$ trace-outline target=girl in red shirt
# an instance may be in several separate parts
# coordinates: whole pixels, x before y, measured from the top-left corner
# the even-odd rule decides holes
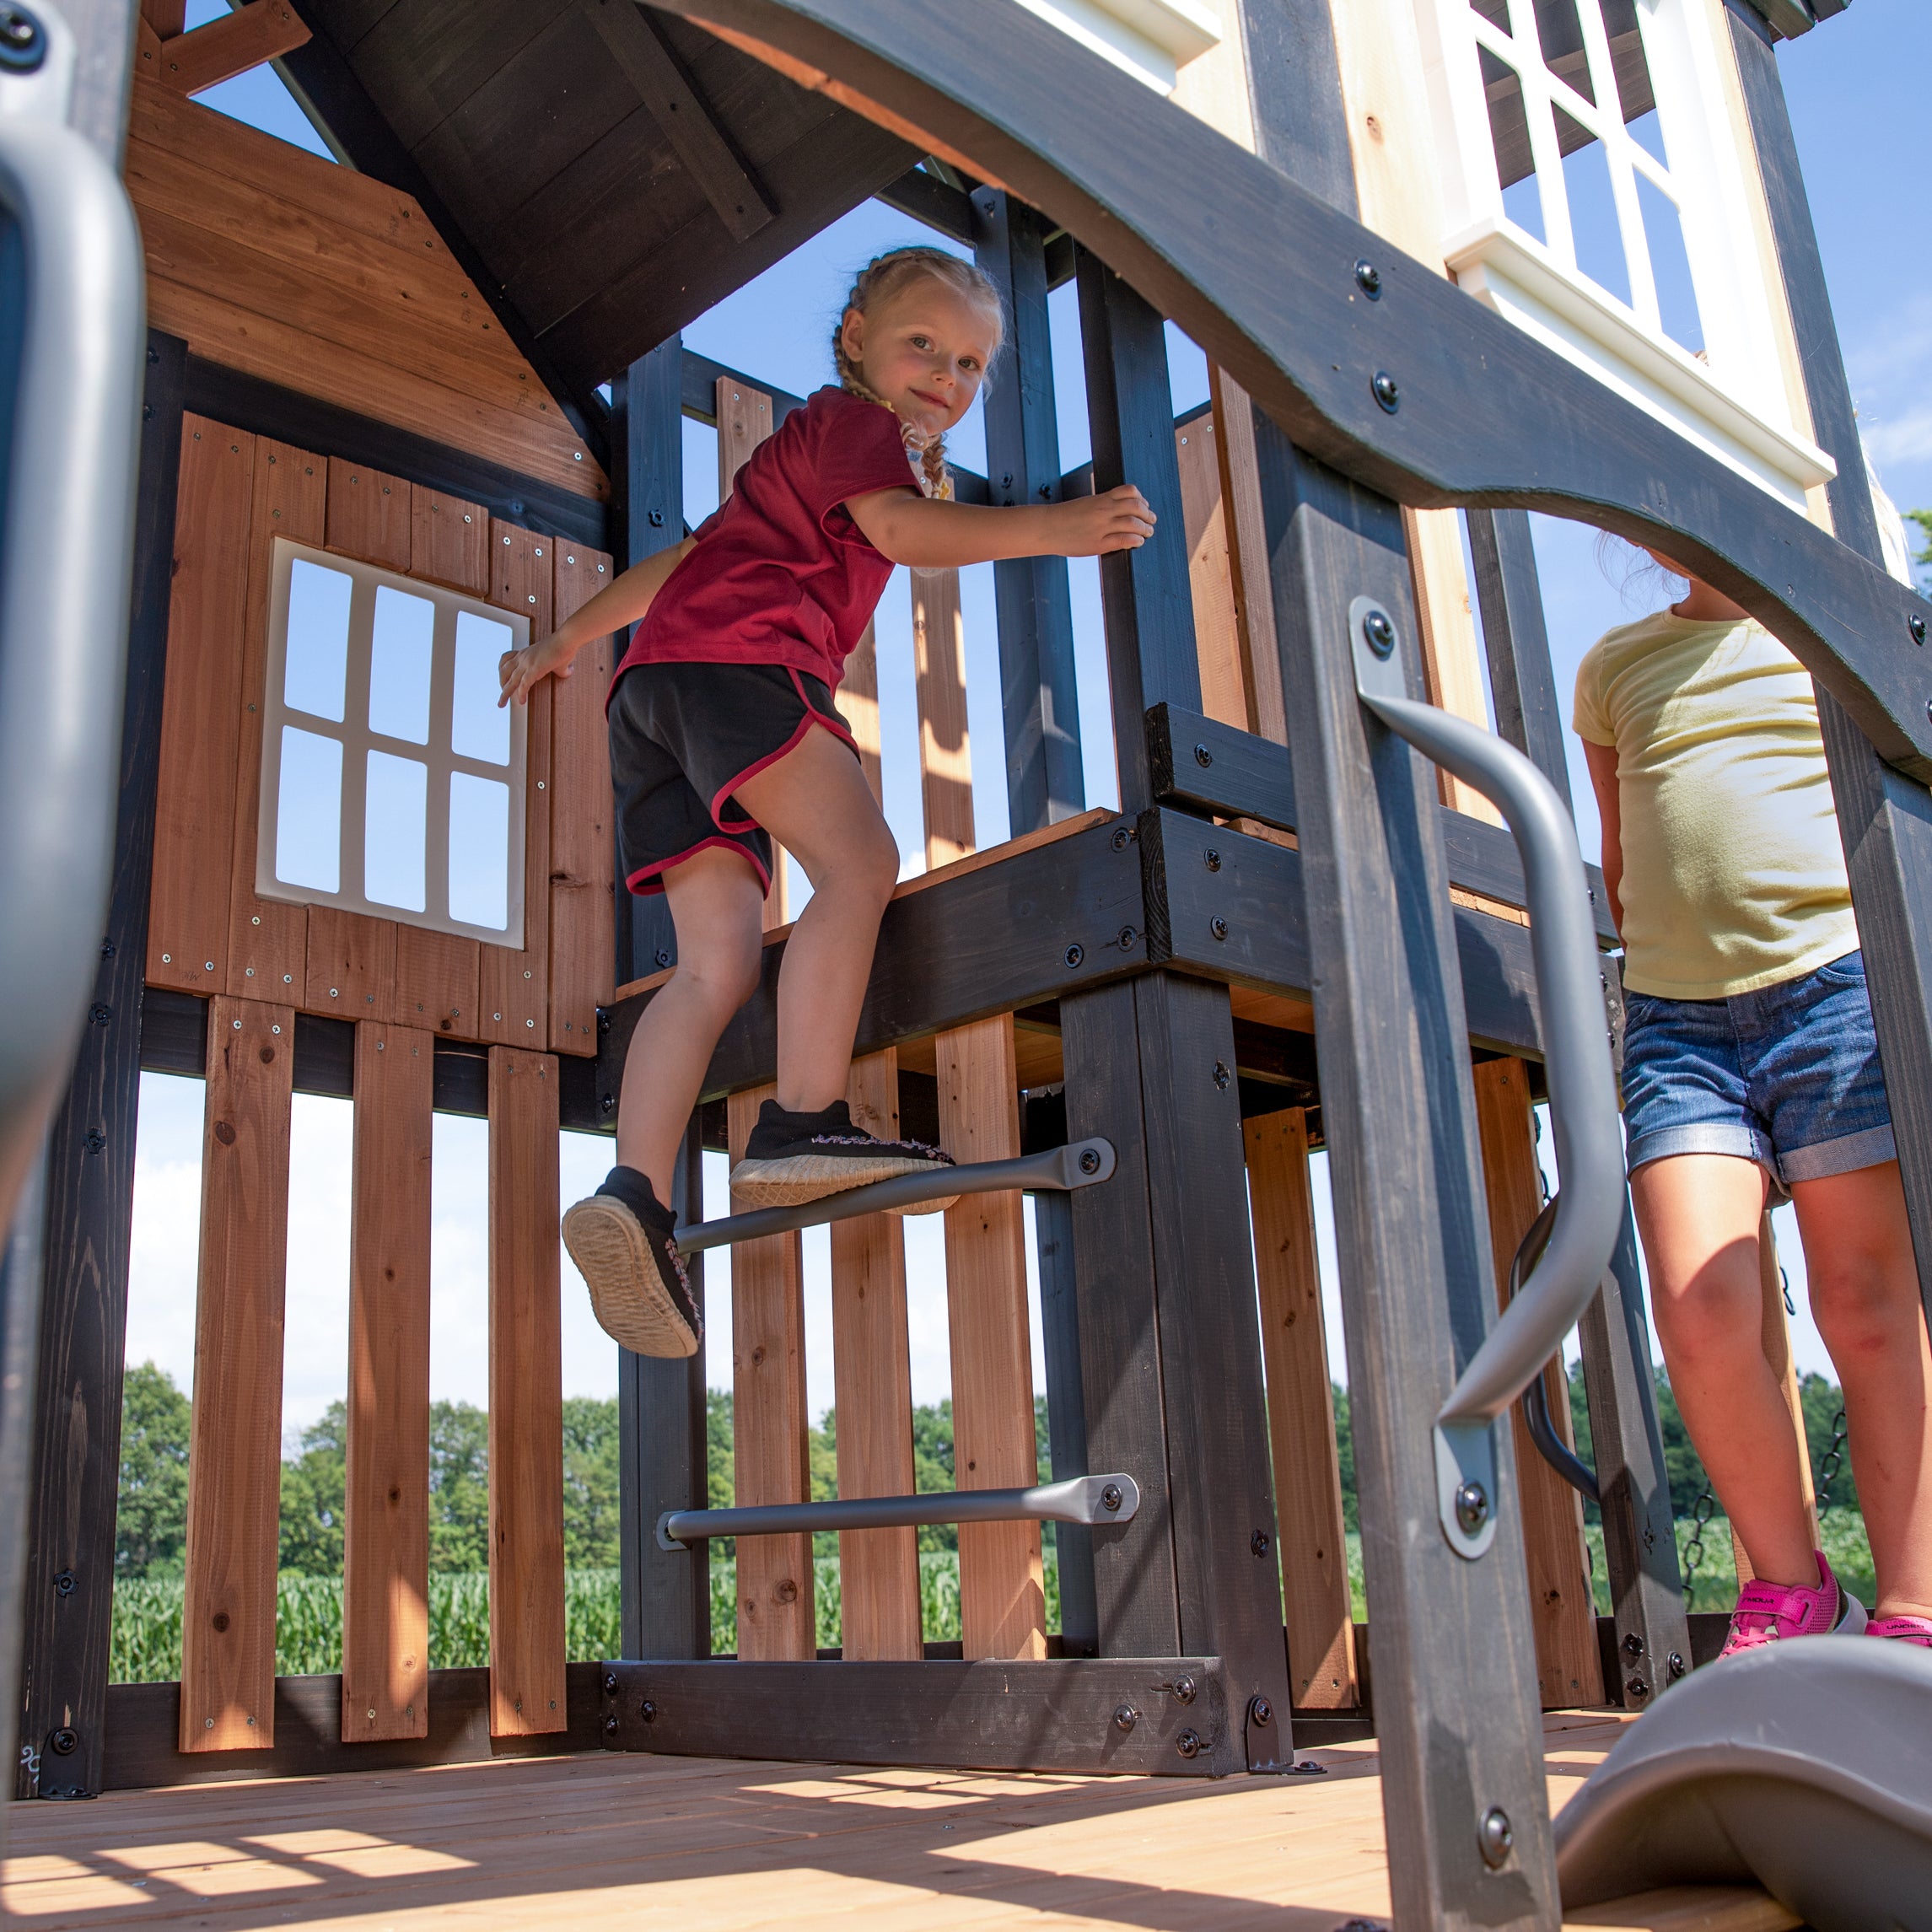
[[[523,702],[543,676],[565,675],[586,642],[637,623],[607,702],[621,851],[630,890],[666,894],[677,937],[677,966],[642,1014],[628,1051],[619,1110],[616,1165],[600,1189],[566,1214],[563,1235],[604,1328],[628,1349],[667,1358],[695,1353],[703,1323],[672,1239],[671,1176],[685,1130],[721,1032],[758,985],[773,838],[798,858],[814,893],[787,940],[779,977],[777,1083],[730,1181],[747,1204],[789,1204],[949,1161],[937,1149],[865,1135],[852,1122],[843,1095],[880,922],[898,876],[899,854],[831,697],[896,565],[936,569],[1031,555],[1086,556],[1140,546],[1154,517],[1133,486],[1061,503],[993,509],[954,502],[942,439],[972,403],[1004,336],[998,292],[973,266],[936,250],[911,247],[877,257],[858,278],[833,336],[840,387],[821,390],[752,455],[721,509],[681,543],[628,569],[552,634],[503,660],[503,702]]]

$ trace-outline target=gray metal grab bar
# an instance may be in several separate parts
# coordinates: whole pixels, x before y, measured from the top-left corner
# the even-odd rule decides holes
[[[1540,1371],[1528,1383],[1521,1397],[1528,1434],[1547,1464],[1592,1503],[1601,1504],[1600,1487],[1595,1470],[1584,1462],[1563,1440],[1554,1423],[1546,1395],[1543,1374]],[[1542,1254],[1557,1213],[1559,1196],[1553,1194],[1526,1233],[1512,1260],[1505,1293],[1505,1307],[1520,1293],[1523,1280]]]
[[[72,1058],[98,961],[110,883],[116,821],[144,345],[144,266],[141,240],[124,187],[107,162],[81,136],[55,122],[0,115],[0,199],[19,236],[11,269],[23,277],[21,320],[0,525],[0,1228],[4,1228]]]
[[[657,1521],[657,1542],[665,1549],[675,1550],[707,1539],[736,1536],[841,1531],[1007,1520],[1038,1520],[1098,1526],[1130,1521],[1138,1511],[1141,1494],[1133,1477],[1122,1472],[1079,1477],[1033,1488],[949,1492],[665,1513]]]
[[[1099,1137],[1002,1161],[966,1164],[903,1176],[796,1205],[761,1209],[739,1215],[676,1228],[673,1235],[681,1251],[690,1253],[963,1194],[1015,1190],[1068,1192],[1106,1181],[1114,1171],[1117,1156],[1111,1143]]]
[[[1573,823],[1555,789],[1526,756],[1483,729],[1408,697],[1393,618],[1365,596],[1350,607],[1351,644],[1360,700],[1388,728],[1496,805],[1522,857],[1551,1118],[1563,1189],[1545,1249],[1528,1281],[1472,1359],[1434,1422],[1440,1517],[1450,1546],[1472,1559],[1493,1542],[1499,1493],[1493,1424],[1539,1373],[1590,1305],[1609,1265],[1620,1226],[1624,1183],[1623,1152],[1590,894]]]

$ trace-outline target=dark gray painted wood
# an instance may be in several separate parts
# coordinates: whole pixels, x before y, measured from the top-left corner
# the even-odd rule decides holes
[[[619,1443],[622,1644],[627,1657],[702,1658],[710,1655],[708,1542],[670,1553],[659,1547],[654,1527],[663,1511],[707,1508],[705,1353],[681,1359],[658,1359],[619,1350]],[[694,1116],[677,1172],[672,1206],[680,1223],[702,1219],[702,1153]],[[700,1308],[704,1306],[704,1256],[694,1252],[685,1262]]]
[[[1565,750],[1564,715],[1552,668],[1544,611],[1527,512],[1517,510],[1475,511],[1467,514],[1468,536],[1499,735],[1531,757],[1569,806],[1572,802]],[[1598,908],[1606,920],[1604,899],[1599,894]]]
[[[1843,705],[1821,687],[1818,707],[1868,977],[1925,1305],[1932,1319],[1932,796],[1881,761],[1870,740]],[[1762,23],[1732,8],[1730,23],[1806,380],[1816,437],[1839,467],[1828,491],[1835,529],[1845,543],[1874,562],[1881,559],[1876,519],[1822,268],[1776,61]],[[1932,674],[1932,645],[1915,649],[1921,674]]]
[[[1090,1472],[1081,1366],[1077,1277],[1074,1267],[1072,1195],[1043,1191],[1034,1197],[1043,1350],[1046,1360],[1050,1456],[1054,1481]],[[1099,1654],[1092,1531],[1086,1525],[1060,1523],[1053,1526],[1061,1602],[1061,1635],[1066,1655],[1077,1656]]]
[[[1492,1549],[1474,1563],[1456,1555],[1439,1528],[1430,1419],[1494,1319],[1494,1292],[1456,945],[1431,767],[1370,718],[1357,698],[1347,630],[1351,600],[1371,595],[1396,617],[1413,691],[1422,690],[1409,565],[1397,508],[1306,460],[1257,411],[1261,484],[1284,686],[1301,695],[1290,712],[1321,1096],[1339,1256],[1367,1590],[1375,1612],[1375,1681],[1395,1919],[1407,1926],[1545,1927],[1558,1915],[1546,1795],[1533,1745],[1541,1733],[1520,1517],[1503,1510]],[[1515,1846],[1499,1872],[1478,1854],[1479,1822],[1494,1806],[1509,1817]],[[1495,1429],[1501,1494],[1515,1494],[1510,1433]]]
[[[1243,0],[1235,10],[1243,37],[1257,149],[1262,158],[1340,212],[1353,217],[1358,206],[1348,130],[1341,94],[1331,0]]]
[[[148,921],[186,357],[184,341],[150,331],[139,466],[132,600],[121,750],[120,794],[110,910],[89,1014],[72,1079],[47,1143],[36,1471],[28,1553],[21,1673],[21,1746],[38,1761],[40,1795],[92,1795],[104,1788],[104,1720],[111,1623],[126,1302],[142,1038],[142,988]],[[20,1794],[34,1795],[36,1781],[23,1765]],[[51,1748],[56,1733],[73,1732],[67,1751]]]
[[[1068,570],[1063,557],[999,560],[994,567],[1010,826],[1014,837],[1075,815],[1084,806]],[[994,188],[980,188],[971,196],[976,261],[999,288],[1009,334],[985,392],[988,501],[1002,506],[1060,501],[1062,488],[1043,250],[1047,224],[1041,215]]]

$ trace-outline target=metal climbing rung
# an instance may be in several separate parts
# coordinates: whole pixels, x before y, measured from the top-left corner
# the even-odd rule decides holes
[[[1138,1511],[1141,1494],[1133,1477],[1122,1472],[1078,1477],[1036,1488],[961,1491],[717,1510],[665,1512],[657,1521],[659,1547],[675,1551],[711,1538],[750,1535],[844,1531],[943,1524],[1031,1520],[1098,1526],[1130,1521]]]
[[[1106,1181],[1114,1171],[1117,1154],[1111,1142],[1097,1137],[1052,1149],[1000,1161],[962,1165],[902,1176],[799,1204],[768,1208],[678,1228],[674,1235],[680,1251],[686,1254],[875,1213],[901,1209],[923,1202],[966,1194],[1009,1191],[1071,1191]]]

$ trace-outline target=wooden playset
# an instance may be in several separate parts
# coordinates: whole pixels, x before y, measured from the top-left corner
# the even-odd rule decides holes
[[[23,1798],[592,1752],[1010,1772],[1289,1779],[1310,1750],[1374,1738],[1391,1896],[1402,1925],[1553,1926],[1559,1915],[1538,1739],[1542,1712],[1647,1711],[1714,1640],[1686,1619],[1629,1214],[1580,1327],[1612,1612],[1600,1617],[1582,1535],[1567,1384],[1549,1346],[1540,1448],[1509,1396],[1469,1422],[1444,1407],[1499,1322],[1499,1288],[1543,1206],[1534,1111],[1558,991],[1515,811],[1395,722],[1413,699],[1497,735],[1569,800],[1528,510],[1661,543],[1760,617],[1812,671],[1854,879],[1920,1253],[1932,1256],[1932,611],[1884,567],[1773,43],[1843,9],[1843,0],[256,0],[185,32],[182,0],[74,7],[77,123],[119,166],[146,256],[148,345],[112,896],[78,1059],[52,1123],[33,1269],[43,1284],[25,1550],[18,1795]],[[684,530],[684,422],[716,428],[719,489],[801,398],[684,348],[679,330],[869,196],[969,249],[1002,290],[1009,342],[986,400],[987,470],[959,493],[977,502],[1052,501],[1127,479],[1161,519],[1100,571],[1118,808],[1090,802],[1067,564],[997,565],[998,712],[1012,836],[982,845],[973,812],[961,592],[955,573],[912,579],[924,866],[885,917],[852,1072],[856,1118],[939,1139],[963,1165],[1031,1160],[1053,1477],[1091,1478],[1057,1522],[1059,1627],[1049,1628],[1033,1501],[978,1520],[968,1493],[1037,1485],[1022,1195],[988,1177],[944,1215],[962,1638],[930,1641],[920,1622],[904,1239],[883,1212],[835,1219],[830,1235],[839,1502],[872,1514],[740,1520],[735,1656],[710,1639],[702,1361],[622,1360],[622,1656],[567,1660],[559,1330],[558,1133],[608,1133],[632,1026],[675,962],[662,906],[616,880],[602,704],[611,640],[500,742],[476,719],[473,674]],[[114,1534],[138,1073],[207,1082],[186,1597],[179,1684],[109,1685]],[[277,1679],[274,1667],[284,1276],[293,1095],[355,1106],[343,1653],[340,1677]],[[490,1666],[433,1671],[428,1627],[431,1120],[438,1109],[489,1122]],[[809,1504],[801,1235],[709,1230],[730,1241],[736,1510]],[[782,873],[768,904],[763,984],[720,1046],[689,1139],[678,1203],[702,1222],[699,1158],[740,1148],[772,1086],[776,972],[789,928]],[[1370,1620],[1353,1618],[1310,1190],[1310,1149],[1325,1147],[1332,1187]],[[193,92],[270,59],[336,154],[323,160],[222,116]],[[1075,283],[1092,461],[1069,468],[1054,389],[1049,295]],[[1584,939],[1601,1040],[1620,1028],[1613,934],[1599,878]],[[820,1649],[810,1526],[841,1527],[842,1642]],[[869,641],[838,698],[880,786],[878,681]],[[1601,162],[1626,273],[1593,269],[1579,170]],[[1176,419],[1164,324],[1206,352],[1211,398]],[[293,772],[321,770],[335,802],[316,857]],[[496,869],[480,899],[458,877],[457,848]],[[1703,342],[1671,331],[1693,288]]]

